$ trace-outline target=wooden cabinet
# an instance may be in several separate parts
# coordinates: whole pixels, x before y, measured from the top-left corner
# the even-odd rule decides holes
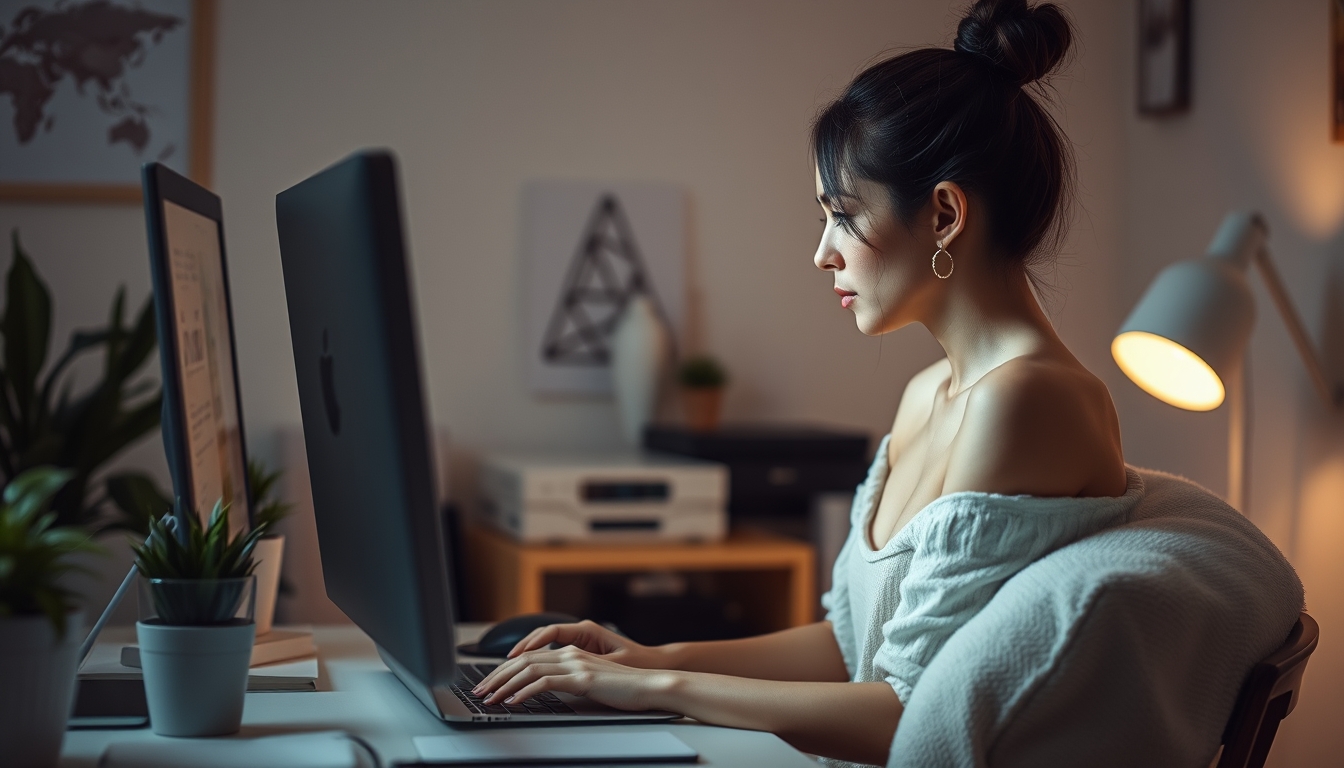
[[[462,553],[469,573],[466,579],[473,620],[497,621],[515,614],[555,609],[554,600],[548,604],[547,577],[581,574],[643,573],[660,571],[713,573],[720,587],[742,608],[744,622],[755,631],[773,631],[816,621],[815,553],[812,546],[805,542],[755,530],[735,530],[725,541],[708,543],[614,544],[522,544],[491,528],[469,522],[463,526]]]

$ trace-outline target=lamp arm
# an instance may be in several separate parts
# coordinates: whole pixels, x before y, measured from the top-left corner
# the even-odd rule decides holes
[[[1266,246],[1255,250],[1254,260],[1266,286],[1295,344],[1316,389],[1326,403],[1336,408],[1344,407],[1344,384],[1331,384],[1326,374],[1320,359],[1288,294]]]

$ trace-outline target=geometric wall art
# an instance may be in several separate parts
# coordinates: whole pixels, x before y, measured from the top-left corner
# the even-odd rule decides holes
[[[611,393],[609,337],[632,297],[648,296],[675,338],[682,325],[684,310],[684,195],[679,188],[666,184],[553,181],[529,184],[523,193],[523,223],[522,294],[525,304],[524,347],[530,388],[538,395],[599,395]]]

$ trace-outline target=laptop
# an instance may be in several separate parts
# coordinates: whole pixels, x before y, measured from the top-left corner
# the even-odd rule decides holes
[[[644,722],[678,717],[672,712],[626,712],[564,693],[547,693],[519,705],[484,705],[470,690],[493,666],[457,662],[443,519],[436,509],[429,429],[426,420],[409,269],[406,257],[395,160],[389,151],[362,151],[277,195],[276,214],[304,434],[325,584],[328,595],[374,642],[382,659],[397,677],[431,712],[447,722],[540,723]]]

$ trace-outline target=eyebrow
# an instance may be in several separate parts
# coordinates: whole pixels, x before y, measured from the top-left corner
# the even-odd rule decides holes
[[[816,197],[817,203],[829,206],[834,209],[837,205],[837,201],[830,195],[824,193]],[[847,200],[851,200],[857,202],[861,201],[857,196],[840,194],[835,196]]]

